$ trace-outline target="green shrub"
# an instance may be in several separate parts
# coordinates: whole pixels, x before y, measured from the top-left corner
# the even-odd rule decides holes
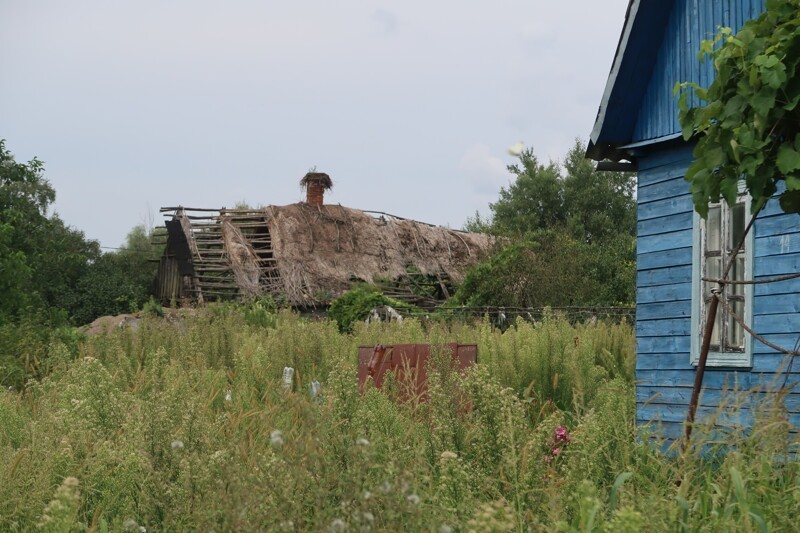
[[[328,317],[336,322],[341,332],[352,332],[355,322],[364,320],[368,317],[371,310],[377,307],[387,305],[397,309],[410,307],[408,305],[383,295],[375,286],[362,285],[348,291],[331,303],[327,313]]]
[[[155,317],[164,317],[164,312],[163,308],[159,302],[158,302],[151,296],[149,300],[145,302],[142,308],[142,313],[144,316]]]
[[[265,328],[269,327],[274,328],[276,324],[277,314],[278,307],[271,296],[266,296],[247,303],[243,305],[244,314],[244,318],[247,323],[252,326]]]

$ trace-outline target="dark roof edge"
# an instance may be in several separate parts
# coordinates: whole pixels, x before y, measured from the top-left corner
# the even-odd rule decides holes
[[[641,0],[630,0],[626,13],[625,20],[622,33],[619,40],[612,65],[606,85],[601,101],[593,129],[591,133],[587,149],[586,157],[599,161],[610,156],[609,151],[610,146],[598,146],[596,143],[600,135],[608,106],[629,40],[636,16],[638,14]]]

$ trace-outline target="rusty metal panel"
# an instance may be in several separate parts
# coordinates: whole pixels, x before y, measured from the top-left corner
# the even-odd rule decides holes
[[[358,377],[359,387],[362,393],[370,377],[376,388],[381,388],[384,382],[386,372],[390,370],[395,374],[403,399],[410,399],[414,397],[424,401],[427,397],[427,363],[430,357],[431,349],[430,344],[399,344],[393,345],[361,346],[358,352]],[[446,345],[451,353],[451,367],[463,371],[477,362],[477,344],[466,344],[450,343]]]

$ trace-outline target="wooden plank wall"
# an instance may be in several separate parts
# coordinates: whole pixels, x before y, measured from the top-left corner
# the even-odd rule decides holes
[[[675,0],[664,34],[642,102],[631,142],[657,138],[680,132],[677,116],[677,99],[673,94],[673,88],[676,82],[692,81],[706,88],[713,80],[713,67],[710,61],[701,62],[697,57],[702,40],[713,38],[719,26],[731,27],[737,32],[747,20],[757,17],[764,9],[765,0]]]
[[[638,180],[637,311],[637,425],[660,420],[662,433],[669,438],[677,438],[681,434],[696,369],[690,364],[691,326],[693,205],[683,174],[691,161],[691,150],[687,147],[659,151],[656,155],[641,159]],[[772,200],[755,225],[755,279],[800,272],[800,217],[781,213],[777,200]],[[790,281],[756,286],[754,294],[754,330],[772,342],[791,350],[800,335],[800,278]],[[771,383],[777,370],[785,364],[785,356],[760,343],[754,341],[752,370],[709,368],[706,373],[699,413],[701,418],[713,412],[719,404],[723,389],[735,385],[745,390]],[[800,391],[794,390],[786,402],[794,424],[800,427]],[[789,383],[800,380],[800,358],[797,359]],[[748,422],[750,413],[745,409],[734,416],[733,421]]]

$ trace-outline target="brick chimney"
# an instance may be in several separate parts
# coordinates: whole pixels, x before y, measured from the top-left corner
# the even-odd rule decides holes
[[[306,190],[306,203],[312,206],[319,208],[323,206],[324,202],[324,196],[325,190],[332,188],[332,181],[328,174],[317,172],[308,172],[302,179],[300,183]]]

